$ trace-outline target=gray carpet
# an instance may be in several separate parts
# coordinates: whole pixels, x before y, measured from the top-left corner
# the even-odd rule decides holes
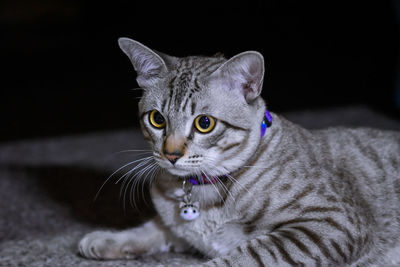
[[[114,153],[130,149],[148,149],[138,128],[125,130],[72,136],[11,142],[0,145],[0,266],[182,266],[203,262],[202,257],[167,253],[126,261],[111,261],[101,262],[84,259],[77,254],[77,242],[87,232],[100,229],[122,229],[129,226],[137,225],[153,215],[153,209],[142,198],[138,198],[141,208],[137,210],[130,206],[129,200],[124,201],[120,196],[120,185],[114,184],[121,173],[107,183],[96,201],[92,201],[96,193],[106,178],[115,170],[127,162],[145,156],[132,152]],[[364,126],[400,130],[400,121],[383,115],[365,107],[349,107],[295,112],[284,114],[287,118],[309,128],[319,128],[338,125],[353,126]]]

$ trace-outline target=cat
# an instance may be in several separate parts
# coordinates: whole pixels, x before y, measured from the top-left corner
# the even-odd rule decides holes
[[[119,38],[119,46],[130,59],[137,74],[137,82],[144,92],[139,104],[139,116],[144,137],[152,146],[154,159],[163,171],[159,172],[151,187],[151,196],[158,215],[152,220],[139,227],[119,232],[99,231],[87,234],[79,243],[79,252],[86,257],[96,259],[120,259],[169,251],[182,252],[194,249],[209,258],[203,266],[366,266],[390,264],[387,254],[399,255],[390,259],[400,262],[400,208],[400,132],[371,129],[332,128],[320,130],[307,130],[266,109],[266,105],[260,94],[263,86],[264,72],[264,57],[256,51],[243,52],[229,59],[219,55],[209,57],[193,56],[178,58],[154,51],[138,42],[127,38]]]

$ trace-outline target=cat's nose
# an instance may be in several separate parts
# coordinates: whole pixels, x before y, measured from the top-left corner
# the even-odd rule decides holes
[[[179,151],[174,151],[173,153],[169,153],[169,152],[165,150],[164,153],[165,157],[174,165],[178,159],[182,157],[183,155],[183,153]]]
[[[178,160],[180,158],[185,155],[186,145],[186,137],[185,139],[182,135],[174,134],[170,134],[172,135],[168,135],[164,143],[163,148],[163,155],[174,165]]]

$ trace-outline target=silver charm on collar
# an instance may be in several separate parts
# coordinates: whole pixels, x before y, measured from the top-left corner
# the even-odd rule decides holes
[[[182,188],[184,192],[183,201],[181,201],[179,205],[180,211],[180,215],[184,220],[191,221],[197,219],[200,214],[200,207],[199,202],[195,202],[193,203],[191,199],[192,184],[190,183],[185,179],[182,184]]]

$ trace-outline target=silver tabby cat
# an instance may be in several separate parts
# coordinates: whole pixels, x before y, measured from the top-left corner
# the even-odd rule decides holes
[[[154,51],[131,39],[121,38],[118,44],[132,62],[137,74],[137,83],[145,90],[139,108],[143,134],[152,146],[154,159],[162,169],[152,184],[151,195],[158,214],[156,218],[140,227],[120,232],[97,231],[87,235],[79,242],[80,253],[88,258],[103,259],[126,258],[168,251],[182,252],[193,248],[210,258],[204,266],[384,266],[400,260],[400,133],[370,129],[354,129],[336,128],[314,131],[304,129],[271,112],[272,124],[261,137],[260,125],[265,116],[266,104],[260,96],[264,74],[264,62],[261,54],[253,51],[241,53],[228,60],[221,56],[176,58]],[[191,199],[200,205],[197,219],[187,220],[180,216],[180,204],[187,192],[181,188],[186,177],[194,177],[199,183],[191,187]]]

